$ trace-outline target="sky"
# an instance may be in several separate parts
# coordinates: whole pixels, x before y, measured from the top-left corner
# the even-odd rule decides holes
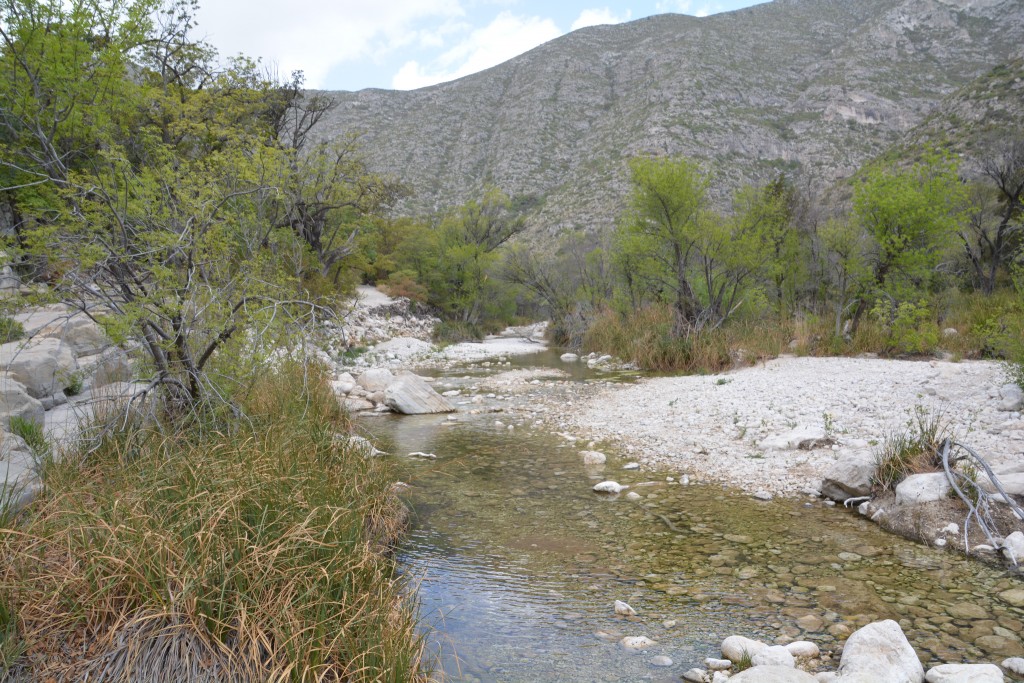
[[[449,81],[494,66],[568,32],[591,25],[620,23],[662,13],[682,13],[700,17],[753,5],[766,0],[288,0],[201,0],[195,36],[215,46],[224,55],[244,54],[262,59],[286,79],[293,70],[304,71],[306,88],[356,90],[370,87],[407,90]]]

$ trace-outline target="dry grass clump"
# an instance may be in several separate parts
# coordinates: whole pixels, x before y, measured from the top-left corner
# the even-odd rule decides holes
[[[405,512],[390,490],[391,478],[382,461],[364,458],[333,437],[344,419],[323,380],[295,369],[265,380],[248,406],[248,416],[230,431],[195,430],[170,437],[139,433],[112,438],[82,463],[57,465],[48,470],[45,493],[15,523],[8,521],[0,532],[0,650],[11,673],[37,680],[146,681],[422,681],[422,639],[416,634],[415,607],[407,597],[387,544],[400,534]]]
[[[877,490],[894,490],[903,479],[912,474],[942,471],[941,449],[944,440],[950,436],[950,426],[940,413],[933,413],[917,405],[911,418],[903,429],[898,429],[888,433],[876,451],[877,468],[873,480],[873,487]]]

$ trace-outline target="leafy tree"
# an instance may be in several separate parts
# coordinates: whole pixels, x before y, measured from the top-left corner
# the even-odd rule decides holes
[[[150,0],[64,3],[60,0],[8,0],[2,7],[0,68],[0,112],[5,144],[1,155],[7,186],[26,219],[20,237],[27,252],[45,260],[47,278],[56,295],[98,320],[116,340],[133,340],[146,352],[152,372],[147,392],[159,390],[178,415],[225,400],[238,382],[253,379],[244,362],[272,349],[285,321],[321,311],[309,298],[295,301],[295,277],[284,268],[280,253],[295,246],[295,234],[266,223],[266,203],[288,163],[264,100],[278,88],[261,73],[257,63],[241,58],[217,67],[213,50],[189,40],[193,3],[170,4],[159,15]],[[229,344],[233,354],[219,354]]]
[[[449,317],[474,326],[488,317],[495,317],[507,302],[503,301],[503,283],[497,278],[498,250],[524,229],[524,221],[513,209],[509,197],[494,186],[486,189],[480,200],[471,200],[444,218],[438,229],[436,263],[428,286],[431,293],[431,301],[440,307]]]
[[[869,250],[870,244],[866,233],[857,225],[849,220],[834,218],[825,223],[819,231],[819,236],[822,246],[826,271],[830,279],[829,291],[834,317],[834,335],[837,339],[842,335],[844,318],[860,302],[873,275],[871,267]]]
[[[965,197],[965,190],[957,175],[957,165],[947,157],[931,154],[908,170],[868,169],[863,181],[855,187],[853,205],[854,220],[874,239],[876,247],[874,262],[874,284],[894,297],[901,291],[913,291],[925,286],[948,251],[956,234]]]
[[[664,292],[675,313],[675,332],[678,337],[702,325],[705,313],[694,284],[691,269],[697,257],[704,228],[707,197],[708,180],[695,163],[687,159],[637,157],[630,161],[632,190],[627,211],[621,220],[617,233],[616,252],[633,285],[641,284],[647,292]]]

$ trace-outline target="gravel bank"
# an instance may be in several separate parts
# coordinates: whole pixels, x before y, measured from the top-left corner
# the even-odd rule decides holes
[[[905,426],[917,405],[943,414],[953,428],[955,437],[975,448],[996,466],[1007,466],[1024,458],[1024,424],[1020,414],[999,411],[998,388],[1007,381],[998,362],[899,361],[875,359],[782,357],[758,366],[719,375],[645,379],[633,385],[603,386],[565,410],[559,420],[565,428],[584,438],[613,441],[634,459],[689,474],[692,480],[718,482],[752,492],[763,490],[776,494],[791,495],[818,488],[824,467],[854,450],[869,450],[891,431]],[[827,431],[838,444],[810,450],[769,448],[765,441],[797,429]]]

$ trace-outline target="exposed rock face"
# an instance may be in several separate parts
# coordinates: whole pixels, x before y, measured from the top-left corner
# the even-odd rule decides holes
[[[375,368],[363,372],[358,378],[357,382],[360,387],[371,393],[379,391],[384,391],[395,379],[394,375],[388,369],[379,369]]]
[[[336,94],[339,106],[322,121],[318,133],[327,137],[362,130],[365,153],[377,170],[401,176],[416,192],[404,208],[411,213],[461,203],[478,193],[486,179],[522,199],[532,231],[552,234],[575,228],[610,228],[628,190],[625,159],[640,153],[685,154],[702,160],[714,173],[713,193],[723,204],[740,183],[767,179],[783,170],[827,185],[885,150],[936,109],[944,97],[1014,57],[1024,39],[1024,5],[1017,0],[974,2],[931,0],[788,0],[704,18],[667,14],[613,26],[596,26],[573,32],[491,69],[453,82],[408,92],[373,90]]]
[[[14,379],[23,384],[30,396],[40,398],[51,396],[67,386],[72,375],[78,368],[77,362],[70,348],[59,339],[51,338],[31,340],[25,343],[15,342],[0,345],[0,369],[6,370]]]
[[[454,412],[455,408],[449,401],[440,395],[421,378],[411,373],[402,373],[384,391],[383,402],[389,407],[396,412],[409,415]]]
[[[854,632],[845,643],[838,672],[842,681],[849,677],[876,683],[920,683],[924,681],[925,673],[921,663],[898,623],[891,619],[872,623]]]
[[[28,394],[26,387],[19,382],[7,376],[0,376],[0,422],[4,428],[9,428],[11,417],[17,416],[35,423],[41,426],[44,424],[44,407],[42,403]]]

